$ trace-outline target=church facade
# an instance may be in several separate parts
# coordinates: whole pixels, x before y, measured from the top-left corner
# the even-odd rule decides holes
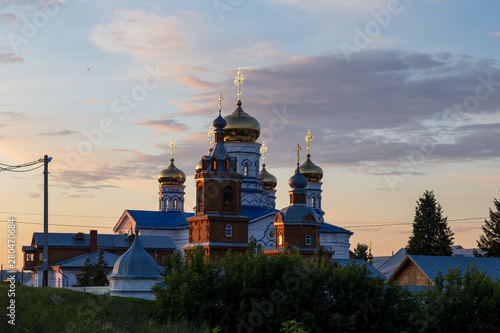
[[[260,135],[261,128],[258,120],[242,110],[241,85],[245,79],[239,70],[235,82],[238,88],[238,98],[236,110],[225,117],[221,115],[221,96],[219,96],[219,115],[212,124],[211,133],[215,135],[215,144],[195,167],[196,197],[195,212],[185,212],[184,203],[186,174],[174,165],[173,150],[175,142],[171,140],[171,164],[158,175],[159,187],[159,211],[126,210],[119,219],[113,230],[116,234],[127,234],[132,230],[139,229],[141,235],[169,235],[180,252],[191,251],[195,245],[202,245],[207,253],[211,253],[218,257],[230,248],[234,251],[240,248],[243,250],[251,237],[255,238],[259,247],[267,253],[278,253],[285,244],[298,248],[303,253],[311,253],[321,247],[324,252],[332,253],[332,258],[349,259],[349,242],[352,232],[325,222],[322,207],[322,169],[311,161],[310,144],[313,138],[309,130],[305,139],[307,146],[307,157],[305,163],[299,164],[299,158],[295,173],[290,180],[290,206],[280,211],[276,209],[276,188],[278,181],[266,168],[265,157],[267,146],[257,141]]]

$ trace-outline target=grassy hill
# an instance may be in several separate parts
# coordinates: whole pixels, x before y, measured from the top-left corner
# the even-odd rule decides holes
[[[11,298],[8,297],[8,285],[0,285],[0,314],[1,318],[0,327],[0,332],[150,332],[176,332],[180,333],[203,332],[211,332],[205,325],[197,326],[186,323],[159,323],[154,314],[155,309],[154,302],[140,299],[114,297],[103,295],[95,295],[87,293],[69,290],[53,288],[37,288],[21,286],[16,286],[16,315],[15,326],[8,324],[7,309]]]

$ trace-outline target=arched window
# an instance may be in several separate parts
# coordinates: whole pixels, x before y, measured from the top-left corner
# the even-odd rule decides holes
[[[249,173],[249,169],[248,164],[245,164],[244,167],[243,175],[246,177],[247,177]]]
[[[226,224],[226,230],[225,228],[226,233],[226,237],[232,237],[232,227],[229,223],[227,226]]]
[[[317,197],[313,196],[311,198],[311,206],[312,208],[316,208],[316,198]]]
[[[214,158],[212,161],[212,168],[213,170],[217,170],[217,162]]]
[[[282,246],[283,244],[283,235],[280,233],[278,236],[278,246]]]
[[[198,188],[197,197],[197,210],[201,212],[202,210],[203,212],[203,194],[204,196],[203,190],[203,186],[201,186]]]
[[[164,210],[167,211],[168,211],[168,206],[169,202],[168,198],[165,198],[164,203]]]
[[[233,207],[233,189],[232,187],[228,185],[229,186],[224,187],[223,192],[223,209],[228,211],[232,211]]]
[[[306,245],[311,245],[311,236],[310,235],[306,235]]]
[[[177,210],[178,208],[178,199],[174,199],[173,202],[173,210]]]
[[[230,161],[227,157],[225,161],[225,165],[224,169],[227,171],[229,171],[230,165]]]

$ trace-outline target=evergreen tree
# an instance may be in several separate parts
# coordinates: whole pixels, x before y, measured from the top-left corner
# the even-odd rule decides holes
[[[353,259],[362,259],[366,261],[367,261],[368,255],[368,245],[358,243],[356,247],[353,251],[354,255]]]
[[[447,223],[447,217],[442,217],[442,207],[436,200],[433,191],[425,191],[422,197],[418,198],[413,225],[413,233],[409,240],[407,247],[407,254],[420,255],[430,255],[451,256],[453,253],[451,246],[453,243],[453,233]]]
[[[106,266],[107,268],[107,263],[104,258],[104,252],[101,248],[98,253],[98,262],[91,264],[88,256],[86,260],[84,266],[82,266],[80,273],[76,273],[76,278],[79,286],[104,286],[108,284]]]
[[[492,257],[500,257],[500,201],[494,198],[494,203],[496,210],[495,212],[490,208],[489,212],[490,220],[485,220],[482,227],[483,233],[479,238],[477,242],[478,247],[484,252],[479,256]],[[474,255],[479,255],[476,251]]]

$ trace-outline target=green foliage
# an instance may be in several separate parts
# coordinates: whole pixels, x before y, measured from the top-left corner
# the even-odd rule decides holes
[[[368,245],[358,243],[354,250],[353,251],[354,255],[353,259],[363,259],[363,260],[367,261],[368,257]]]
[[[282,333],[308,333],[308,331],[304,328],[302,323],[298,322],[295,320],[292,320],[285,322],[282,324],[283,328],[278,332]]]
[[[483,234],[479,238],[477,242],[478,246],[482,251],[481,255],[475,251],[475,256],[496,257],[500,257],[500,201],[494,198],[494,203],[496,210],[495,212],[490,208],[489,212],[490,220],[485,220],[482,228]]]
[[[498,332],[500,325],[500,316],[498,315],[500,307],[500,281],[491,279],[485,272],[479,272],[473,264],[472,268],[467,267],[463,275],[459,269],[450,269],[444,276],[439,272],[435,279],[435,286],[419,295],[421,307],[417,315],[413,315],[411,319],[412,326],[422,332]]]
[[[131,298],[114,297],[103,295],[95,295],[66,289],[54,288],[37,288],[22,286],[16,286],[16,326],[10,326],[4,318],[0,322],[0,332],[28,332],[32,333],[61,332],[83,333],[106,332],[112,333],[117,332],[125,333],[132,332],[147,332],[206,333],[212,332],[208,325],[204,323],[197,325],[183,321],[174,322],[168,321],[161,323],[154,317],[153,301]],[[6,319],[7,308],[10,298],[6,296],[9,287],[5,285],[0,285],[0,315]]]
[[[381,279],[372,278],[366,268],[353,264],[343,268],[331,265],[331,261],[324,258],[315,258],[306,263],[298,252],[284,252],[280,257],[268,257],[251,249],[244,255],[230,253],[216,265],[205,259],[202,247],[195,249],[193,256],[173,267],[166,275],[164,281],[166,288],[154,287],[157,314],[163,320],[187,321],[197,323],[206,321],[210,327],[219,326],[223,332],[278,332],[282,329],[302,329],[309,332],[330,332],[338,330],[385,332],[389,329],[395,331],[402,330],[408,322],[407,318],[415,306],[410,293],[406,290],[393,285],[386,286]],[[300,323],[296,322],[296,318],[300,318]]]
[[[105,286],[109,284],[106,273],[107,269],[107,264],[104,258],[104,252],[101,248],[98,253],[98,262],[91,264],[88,256],[84,265],[81,269],[81,272],[76,274],[76,278],[79,286]]]
[[[451,247],[453,243],[453,233],[447,223],[447,218],[442,216],[442,207],[436,200],[433,191],[425,191],[422,197],[418,198],[413,225],[413,233],[409,240],[407,248],[407,254],[418,255],[428,255],[451,256],[453,253]]]

